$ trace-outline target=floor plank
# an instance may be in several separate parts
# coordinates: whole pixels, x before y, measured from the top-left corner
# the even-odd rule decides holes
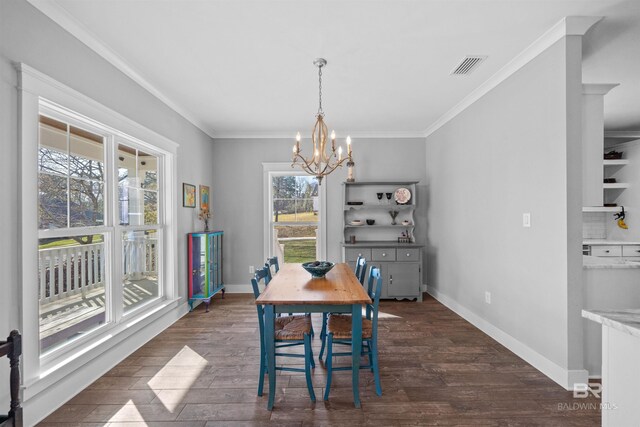
[[[350,372],[335,372],[329,402],[321,401],[327,376],[323,363],[317,363],[312,377],[318,402],[310,402],[303,373],[278,372],[275,408],[270,412],[266,410],[268,388],[266,382],[264,396],[257,397],[259,347],[256,309],[251,296],[228,294],[225,299],[215,298],[208,314],[200,306],[139,349],[43,421],[40,427],[157,426],[199,427],[212,426],[276,426],[440,425],[501,426],[505,425],[596,426],[600,424],[599,399],[577,399],[521,359],[430,297],[419,303],[407,301],[382,301],[380,325],[380,365],[383,396],[376,396],[372,373],[364,370],[360,372],[362,409],[353,408]],[[313,314],[315,333],[313,347],[316,358],[319,353],[320,315]],[[279,364],[301,364],[297,361],[279,359]],[[349,364],[349,359],[336,360],[337,366]]]

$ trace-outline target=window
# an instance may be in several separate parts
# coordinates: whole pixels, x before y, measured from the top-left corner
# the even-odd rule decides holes
[[[325,258],[324,219],[324,189],[318,183],[316,178],[297,171],[292,171],[290,165],[272,164],[265,164],[265,191],[267,196],[265,210],[266,217],[265,226],[266,256],[278,256],[280,262],[300,263]]]
[[[105,136],[74,126],[67,122],[40,115],[39,124],[38,167],[38,225],[39,231],[38,266],[39,276],[38,280],[40,321],[40,347],[45,351],[76,336],[88,332],[107,321],[106,301],[105,238],[109,233],[104,223],[105,203]]]
[[[40,347],[43,352],[87,334],[103,324],[118,320],[120,314],[124,315],[162,296],[162,285],[159,281],[161,270],[162,227],[160,202],[162,189],[160,172],[164,156],[138,147],[135,141],[116,136],[104,129],[96,129],[71,114],[65,114],[49,108],[45,102],[40,108],[38,153],[39,295],[40,325]],[[117,209],[107,210],[104,201],[113,196],[117,192]],[[114,308],[119,300],[123,310]],[[116,170],[110,179],[107,171]],[[113,266],[111,271],[105,270],[108,265]]]
[[[124,293],[123,308],[125,314],[159,296],[161,289],[158,282],[158,268],[161,230],[159,216],[159,195],[161,188],[158,178],[159,157],[132,147],[124,143],[119,143],[117,153],[118,218],[121,228],[121,244],[123,276],[122,287]]]
[[[109,350],[122,353],[114,343],[147,338],[157,323],[170,313],[182,311],[176,263],[169,261],[177,259],[176,234],[176,182],[175,161],[178,145],[78,92],[23,64],[19,64],[20,128],[20,215],[21,303],[18,327],[23,330],[24,380],[35,394],[79,370],[79,366],[102,357]]]

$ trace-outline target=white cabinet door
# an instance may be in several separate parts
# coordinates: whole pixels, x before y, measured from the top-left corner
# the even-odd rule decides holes
[[[640,257],[640,245],[623,245],[622,248],[622,256],[627,257]]]
[[[618,257],[622,256],[622,245],[591,245],[591,255],[601,257]]]

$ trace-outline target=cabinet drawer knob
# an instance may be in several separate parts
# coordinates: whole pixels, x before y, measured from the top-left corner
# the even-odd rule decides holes
[[[606,250],[603,252],[608,253],[610,252],[610,250]]]
[[[640,250],[636,250],[637,253],[640,253]]]
[[[409,253],[407,253],[406,256],[409,257],[412,255]]]
[[[358,256],[361,257],[362,255],[363,254],[359,253]]]
[[[382,256],[385,257],[386,257],[386,253],[383,253]]]

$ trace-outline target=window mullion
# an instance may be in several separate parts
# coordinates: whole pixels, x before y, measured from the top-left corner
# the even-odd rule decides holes
[[[116,139],[112,134],[109,139],[109,151],[108,155],[109,163],[109,167],[108,186],[110,190],[108,198],[110,202],[109,217],[110,224],[113,231],[110,236],[111,250],[111,265],[109,270],[111,274],[110,287],[108,294],[110,298],[111,304],[110,312],[112,316],[112,320],[116,323],[120,321],[123,315],[123,296],[121,282],[123,275],[122,266],[123,262],[122,255],[123,251],[122,247],[123,243],[121,238],[122,228],[120,225],[119,198],[119,190],[118,181],[119,177],[118,168],[118,152]]]

